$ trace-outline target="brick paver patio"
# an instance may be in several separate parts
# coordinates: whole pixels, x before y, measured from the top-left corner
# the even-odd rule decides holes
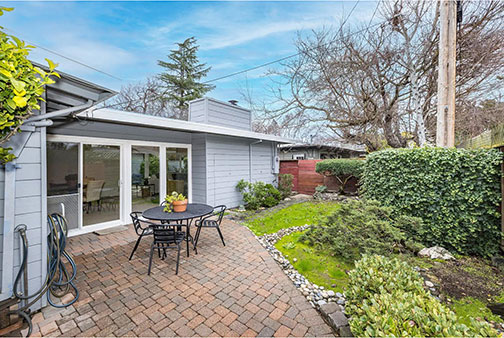
[[[89,234],[69,239],[69,250],[74,254],[78,269],[77,285],[81,294],[78,302],[63,311],[49,307],[34,316],[34,335],[65,336],[294,336],[332,336],[331,330],[254,237],[249,230],[229,220],[224,220],[222,227],[227,246],[223,247],[214,229],[203,229],[198,247],[198,256],[192,251],[188,259],[182,251],[179,275],[175,275],[175,252],[171,249],[165,262],[155,256],[151,276],[147,276],[148,254],[151,238],[145,238],[131,262],[127,260],[136,238],[132,229],[103,236]]]

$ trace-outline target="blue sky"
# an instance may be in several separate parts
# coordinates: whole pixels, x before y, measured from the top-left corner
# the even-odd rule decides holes
[[[313,29],[318,29],[339,23],[348,15],[355,3],[351,1],[321,2],[96,2],[47,2],[32,1],[28,2],[3,2],[3,6],[15,7],[14,11],[0,17],[0,25],[11,30],[20,38],[58,52],[121,78],[122,82],[37,48],[31,55],[32,60],[40,61],[47,57],[60,64],[60,70],[119,91],[122,85],[138,82],[159,72],[158,59],[164,59],[176,42],[180,42],[191,36],[195,36],[200,46],[199,59],[213,67],[207,79],[215,78],[295,53],[294,41],[298,33],[307,34]],[[266,93],[269,79],[264,75],[271,66],[216,82],[216,89],[208,95],[223,100],[240,99],[242,91],[248,87],[255,99],[261,99]],[[348,22],[350,26],[368,23],[375,9],[376,1],[360,1]]]

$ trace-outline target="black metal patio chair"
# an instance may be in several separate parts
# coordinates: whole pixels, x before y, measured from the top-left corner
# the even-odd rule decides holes
[[[134,228],[138,236],[138,238],[134,247],[133,250],[130,255],[129,260],[131,260],[140,243],[141,239],[145,236],[153,235],[152,226],[156,225],[156,223],[151,222],[141,218],[142,212],[138,212],[134,212],[130,213],[130,217],[131,217]]]
[[[175,231],[175,224],[158,224],[153,227],[153,242],[151,246],[149,261],[148,272],[149,276],[151,272],[152,260],[154,249],[158,249],[158,253],[163,261],[167,256],[166,249],[177,249],[176,274],[178,274],[180,256],[181,244],[185,238],[185,232]],[[162,254],[159,253],[162,251]]]
[[[213,228],[217,229],[218,233],[223,244],[225,247],[225,243],[220,227],[226,209],[226,205],[220,205],[216,206],[211,214],[200,219],[195,222],[195,225],[197,229],[195,236],[195,240],[194,247],[196,248],[202,228]]]

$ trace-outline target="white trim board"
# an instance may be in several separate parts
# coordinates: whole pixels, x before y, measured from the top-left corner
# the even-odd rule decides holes
[[[273,135],[258,133],[250,131],[231,128],[201,123],[173,119],[123,111],[106,108],[88,111],[77,114],[79,117],[93,120],[127,124],[148,127],[185,131],[195,133],[205,133],[238,137],[283,143],[296,143],[298,141]]]

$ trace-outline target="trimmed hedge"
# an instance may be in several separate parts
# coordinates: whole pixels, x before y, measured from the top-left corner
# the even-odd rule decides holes
[[[471,336],[490,337],[497,336],[497,332],[486,322],[480,322],[472,319],[470,327],[459,323],[456,314],[429,294],[423,287],[423,278],[407,264],[396,259],[391,259],[376,255],[372,256],[365,255],[362,259],[355,263],[355,269],[349,272],[349,284],[345,292],[347,300],[345,312],[350,315],[350,327],[353,334],[358,337],[464,337]]]
[[[490,257],[498,252],[501,237],[499,205],[501,197],[500,193],[501,165],[503,155],[497,150],[476,150],[433,148],[417,148],[415,149],[390,149],[369,154],[366,160],[362,180],[361,192],[366,198],[378,200],[385,205],[394,207],[395,212],[411,216],[421,217],[424,221],[424,227],[420,229],[412,227],[406,230],[411,236],[427,245],[437,244],[462,254],[473,254]]]
[[[316,163],[316,172],[326,176],[332,176],[336,178],[339,182],[340,186],[340,193],[343,194],[345,193],[345,188],[349,180],[353,177],[359,179],[362,175],[363,170],[365,161],[357,159],[328,159]]]
[[[365,161],[357,159],[328,159],[316,163],[316,172],[322,174],[331,173],[327,176],[344,176],[351,175],[360,178],[362,174],[364,166]]]

